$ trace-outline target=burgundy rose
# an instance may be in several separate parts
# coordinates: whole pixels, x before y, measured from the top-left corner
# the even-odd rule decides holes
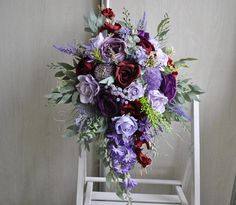
[[[92,62],[90,62],[88,58],[84,58],[83,60],[82,58],[76,68],[76,74],[77,76],[81,75],[85,75],[89,74],[93,75],[94,71],[94,63]]]
[[[119,63],[116,68],[115,80],[115,84],[120,87],[122,88],[126,88],[128,86],[135,80],[139,77],[141,70],[141,69],[140,65],[134,63],[129,61],[123,61]]]
[[[96,103],[98,107],[98,108],[103,116],[108,117],[113,117],[117,115],[119,115],[121,105],[120,103],[116,101],[116,97],[112,95],[107,91],[109,90],[101,90],[97,96],[96,97]]]
[[[103,9],[101,13],[102,13],[102,15],[108,18],[110,18],[110,19],[115,17],[115,15],[112,9],[110,8],[107,8]]]
[[[148,150],[149,149],[151,148],[151,146],[150,142],[149,142],[145,140],[135,140],[134,144],[136,148],[137,149],[141,149],[142,145],[145,144],[146,144]],[[141,131],[140,133],[142,133]]]
[[[113,33],[119,30],[120,30],[121,26],[119,23],[112,24],[112,23],[105,22],[103,26],[100,28],[100,32],[102,32],[106,30],[111,33]]]
[[[133,101],[132,101],[127,104],[124,104],[121,109],[121,115],[125,114],[129,114],[128,113],[132,116],[137,119],[142,119],[145,115],[145,113],[141,111],[141,108],[142,104],[137,100]]]
[[[150,51],[155,51],[155,49],[153,45],[154,44],[152,44],[147,40],[145,38],[141,38],[140,40],[141,41],[136,44],[140,46],[144,49],[145,49],[147,55],[148,53],[148,55],[152,52]]]
[[[141,149],[136,149],[137,160],[142,166],[144,168],[151,164],[152,162],[152,161],[148,156],[143,153],[142,153]]]
[[[169,75],[162,75],[163,80],[162,81],[161,85],[160,90],[168,99],[170,101],[174,99],[176,95],[176,78],[171,74],[167,74]]]

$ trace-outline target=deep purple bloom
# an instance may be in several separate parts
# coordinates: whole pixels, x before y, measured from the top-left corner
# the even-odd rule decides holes
[[[147,90],[157,90],[159,89],[161,85],[162,79],[161,73],[158,67],[154,68],[147,68],[144,73],[143,78],[147,85]]]
[[[104,62],[106,63],[110,63],[112,59],[118,62],[119,62],[123,61],[125,57],[125,53],[126,43],[121,39],[117,38],[107,37],[101,45],[100,47],[100,51]]]
[[[115,127],[117,134],[121,134],[125,136],[132,136],[138,128],[137,121],[134,117],[127,115],[122,115],[124,116],[115,117],[112,119],[115,123]]]
[[[94,79],[92,75],[88,74],[89,75],[80,75],[78,76],[79,84],[75,86],[80,94],[80,99],[81,103],[94,103],[94,98],[98,93],[100,89],[100,87],[96,80]]]
[[[163,73],[162,78],[163,78],[160,89],[163,94],[167,97],[169,101],[171,101],[175,98],[176,94],[176,79],[172,74],[164,75]]]
[[[124,188],[128,190],[130,190],[136,187],[137,186],[137,182],[132,179],[128,178],[124,178],[126,179],[122,182],[123,189]]]
[[[75,44],[75,43],[71,44],[66,45],[68,46],[53,45],[53,47],[61,52],[62,52],[69,55],[74,55],[76,54],[78,50],[76,45]]]
[[[108,90],[102,89],[96,97],[96,103],[98,108],[103,116],[108,117],[113,117],[119,114],[120,109],[121,105],[121,103],[117,102],[116,97],[111,94],[110,93]]]
[[[148,32],[146,32],[143,30],[138,30],[138,35],[140,39],[142,39],[149,40],[150,36]]]

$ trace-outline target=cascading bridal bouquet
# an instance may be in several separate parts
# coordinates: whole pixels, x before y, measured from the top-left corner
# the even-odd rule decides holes
[[[51,64],[50,68],[58,70],[54,75],[58,80],[58,85],[48,96],[49,104],[65,104],[72,103],[74,107],[72,124],[64,132],[65,137],[76,136],[79,143],[83,143],[89,151],[89,144],[94,141],[98,149],[98,154],[108,169],[107,180],[116,182],[116,192],[119,197],[130,200],[130,192],[137,184],[128,173],[133,169],[135,164],[140,164],[141,168],[145,168],[153,163],[150,154],[156,150],[154,140],[163,131],[171,132],[171,121],[186,122],[191,120],[184,111],[183,104],[197,98],[202,91],[198,86],[191,83],[189,79],[183,79],[178,76],[178,72],[182,68],[188,67],[185,62],[195,60],[194,58],[184,58],[177,61],[172,61],[173,49],[163,46],[169,27],[169,18],[167,14],[157,27],[157,34],[153,38],[146,30],[146,21],[145,14],[139,21],[137,26],[132,26],[129,12],[124,9],[122,21],[116,21],[114,12],[109,8],[101,9],[101,15],[96,16],[92,11],[86,21],[88,25],[84,30],[94,35],[86,44],[80,45],[74,43],[67,46],[53,46],[58,50],[73,57],[73,65],[62,63]]]

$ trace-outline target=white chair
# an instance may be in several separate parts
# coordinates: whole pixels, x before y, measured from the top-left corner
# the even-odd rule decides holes
[[[169,185],[175,187],[176,194],[171,195],[155,194],[141,194],[133,193],[132,196],[133,201],[133,205],[160,205],[171,204],[194,205],[200,205],[200,145],[199,122],[199,102],[195,101],[192,104],[192,114],[193,118],[192,125],[192,142],[194,150],[193,151],[193,162],[194,170],[193,168],[194,184],[194,189],[193,198],[190,203],[186,199],[185,195],[183,191],[183,182],[178,180],[149,179],[134,179],[140,184],[146,184]],[[85,150],[81,147],[78,163],[78,175],[77,192],[77,196],[76,205],[123,205],[127,204],[117,197],[115,193],[110,192],[98,191],[93,191],[93,185],[95,182],[101,183],[105,183],[106,179],[103,177],[88,177],[86,173],[86,154]]]

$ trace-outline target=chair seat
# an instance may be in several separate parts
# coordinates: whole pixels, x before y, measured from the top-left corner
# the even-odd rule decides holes
[[[92,200],[91,205],[127,205],[127,203],[125,202],[118,202],[102,201],[93,201]],[[131,203],[134,205],[170,205],[170,204],[158,203]],[[176,204],[171,204],[172,205],[179,205],[182,203],[174,203]]]
[[[133,192],[132,197],[134,203],[132,204],[143,205],[153,204],[151,205],[159,204],[157,205],[164,204],[181,204],[181,201],[178,195],[171,195],[145,194],[138,194],[134,193]],[[117,197],[115,193],[111,192],[92,192],[91,197],[91,204],[94,205],[114,205],[118,204],[122,205],[123,204],[125,205],[126,203],[122,201],[119,197]]]

